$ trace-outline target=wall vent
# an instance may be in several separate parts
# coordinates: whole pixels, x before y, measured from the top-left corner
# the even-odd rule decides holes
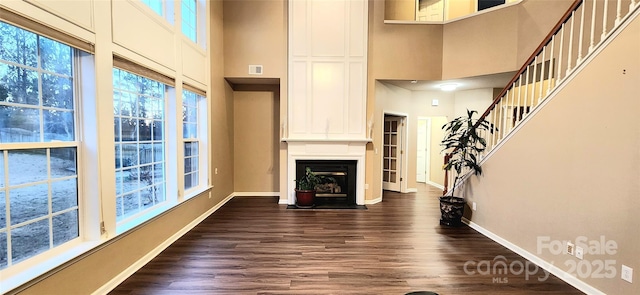
[[[263,66],[261,65],[249,65],[249,74],[254,75],[262,75],[263,73]]]

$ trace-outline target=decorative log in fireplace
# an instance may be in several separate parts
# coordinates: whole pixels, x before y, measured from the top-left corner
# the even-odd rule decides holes
[[[296,160],[296,179],[302,178],[308,166],[315,174],[325,176],[326,181],[316,186],[316,203],[332,203],[339,202],[348,205],[356,205],[356,176],[357,160]]]

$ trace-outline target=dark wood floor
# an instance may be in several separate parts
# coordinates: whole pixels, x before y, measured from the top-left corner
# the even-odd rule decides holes
[[[171,246],[109,294],[403,294],[413,291],[428,290],[443,294],[513,294],[583,294],[574,288],[552,276],[542,282],[537,279],[545,276],[542,270],[526,278],[524,274],[478,274],[477,262],[490,261],[492,271],[496,258],[509,264],[526,264],[526,260],[467,227],[450,229],[439,226],[438,197],[442,191],[421,184],[418,193],[403,194],[385,193],[383,202],[367,206],[369,210],[287,210],[285,205],[278,205],[275,197],[236,197]]]

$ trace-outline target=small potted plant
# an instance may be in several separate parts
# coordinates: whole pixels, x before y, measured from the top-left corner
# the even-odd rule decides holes
[[[476,175],[482,175],[482,168],[479,164],[478,155],[486,149],[486,140],[480,136],[481,131],[487,131],[492,134],[495,129],[493,125],[484,118],[478,119],[472,117],[478,112],[467,110],[467,115],[456,118],[443,126],[445,133],[444,137],[441,143],[443,150],[449,152],[449,159],[442,169],[449,171],[453,168],[456,172],[456,176],[452,188],[451,193],[440,197],[440,201],[441,217],[440,224],[450,226],[460,226],[466,202],[464,198],[455,196],[455,191],[459,180],[467,174],[472,172]]]
[[[295,190],[296,196],[296,206],[303,208],[309,208],[313,207],[315,203],[316,187],[322,180],[322,176],[317,175],[307,166],[303,177],[296,180],[296,186]]]

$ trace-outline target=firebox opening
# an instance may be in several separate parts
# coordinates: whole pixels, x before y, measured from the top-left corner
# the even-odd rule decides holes
[[[301,178],[304,174],[308,166],[315,174],[324,176],[324,181],[316,186],[316,204],[320,205],[325,204],[330,204],[337,205],[341,204],[348,205],[356,205],[356,176],[357,160],[296,160],[296,179]]]

